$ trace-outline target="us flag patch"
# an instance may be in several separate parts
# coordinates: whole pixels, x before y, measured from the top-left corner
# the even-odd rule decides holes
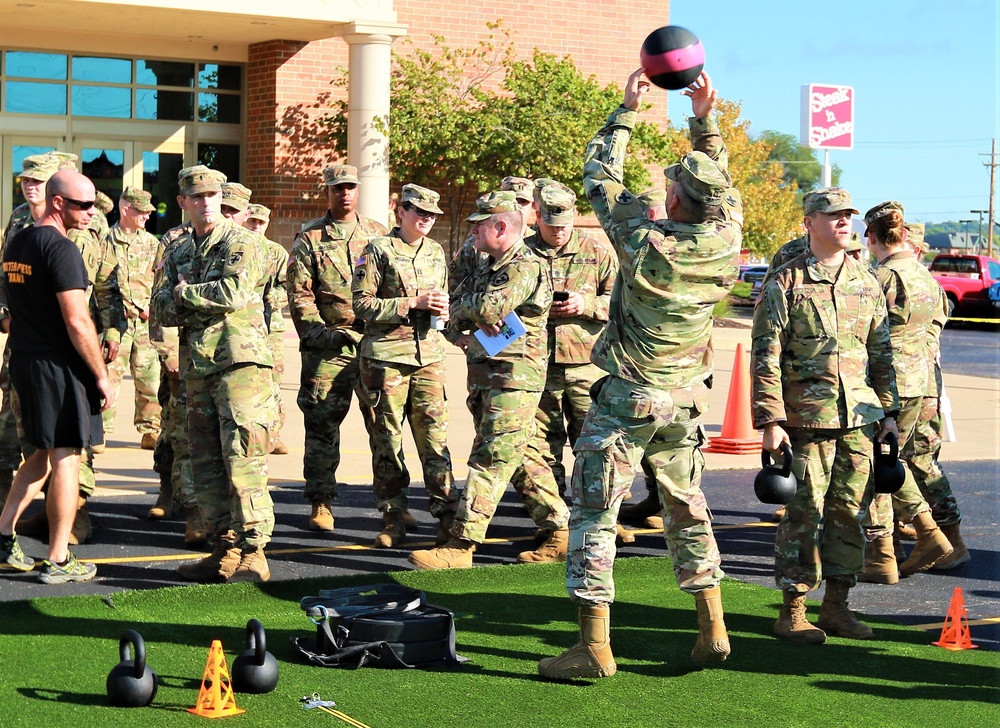
[[[358,258],[355,264],[356,268],[365,265],[367,262],[367,256],[363,254],[363,255]]]

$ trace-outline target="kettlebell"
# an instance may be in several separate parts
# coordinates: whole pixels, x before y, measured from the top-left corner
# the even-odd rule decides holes
[[[265,632],[262,623],[255,619],[249,619],[246,628],[247,642],[248,648],[239,654],[235,659],[232,666],[231,677],[233,688],[236,692],[259,694],[270,692],[276,687],[279,675],[278,663],[275,657],[266,650]]]
[[[875,442],[874,449],[873,486],[874,492],[882,494],[893,494],[901,488],[905,480],[905,468],[898,458],[898,441],[895,435],[890,432],[885,437],[883,443]],[[882,444],[886,444],[890,447],[888,454],[883,453]]]
[[[111,705],[122,707],[141,707],[149,705],[155,697],[158,686],[158,675],[147,666],[144,640],[138,632],[128,629],[122,633],[119,646],[120,663],[113,668],[107,678],[106,687]],[[133,660],[130,654],[130,644],[132,648]]]
[[[783,443],[780,447],[783,457],[783,462],[781,466],[770,464],[770,453],[764,448],[761,453],[762,468],[754,478],[754,491],[757,497],[762,503],[780,505],[787,505],[794,497],[797,487],[797,479],[792,473],[793,453],[788,443]]]

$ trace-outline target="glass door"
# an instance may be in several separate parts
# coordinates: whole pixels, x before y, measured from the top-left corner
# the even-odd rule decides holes
[[[181,223],[182,215],[176,201],[179,190],[177,177],[179,172],[184,166],[184,153],[183,142],[167,142],[160,145],[137,143],[137,147],[140,157],[137,161],[140,165],[139,173],[141,180],[135,182],[152,194],[152,203],[156,208],[146,224],[146,229],[151,233],[158,236]]]
[[[119,198],[125,186],[131,183],[135,161],[133,154],[133,141],[106,140],[76,139],[74,151],[78,156],[77,165],[83,174],[92,180],[97,190],[105,193],[116,205],[107,216],[109,225],[115,225],[119,216],[117,207]]]

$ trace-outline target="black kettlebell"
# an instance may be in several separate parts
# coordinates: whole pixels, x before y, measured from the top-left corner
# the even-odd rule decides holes
[[[904,466],[898,459],[898,440],[892,432],[886,434],[883,443],[875,442],[874,449],[873,486],[874,492],[882,494],[889,494],[894,493],[900,489],[904,483],[906,474]],[[882,444],[889,445],[889,453],[883,453]]]
[[[140,634],[129,628],[122,633],[119,646],[120,663],[112,669],[107,678],[106,687],[111,705],[122,707],[141,707],[149,705],[155,697],[158,686],[158,676],[146,665],[146,654],[144,641]],[[135,658],[130,657],[130,644]]]
[[[265,632],[262,623],[254,618],[247,622],[246,631],[248,648],[239,654],[233,662],[231,673],[232,687],[236,692],[259,694],[270,692],[276,687],[279,675],[278,663],[275,657],[266,650]]]
[[[780,505],[787,505],[794,497],[797,487],[797,479],[792,473],[793,453],[788,443],[782,443],[780,447],[783,457],[783,465],[770,464],[770,452],[763,448],[761,455],[762,468],[755,477],[754,484],[754,491],[757,497],[762,503]]]

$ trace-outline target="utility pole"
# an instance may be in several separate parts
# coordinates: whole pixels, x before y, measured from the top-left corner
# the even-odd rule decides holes
[[[996,186],[997,152],[997,141],[995,137],[992,141],[992,150],[990,154],[990,161],[984,165],[990,167],[990,186],[989,209],[988,248],[988,256],[993,257],[994,213],[994,201]],[[988,156],[984,154],[979,156]]]
[[[969,210],[973,214],[979,214],[979,230],[977,240],[977,253],[981,255],[982,233],[982,228],[983,214],[987,214],[989,212],[986,210]]]

